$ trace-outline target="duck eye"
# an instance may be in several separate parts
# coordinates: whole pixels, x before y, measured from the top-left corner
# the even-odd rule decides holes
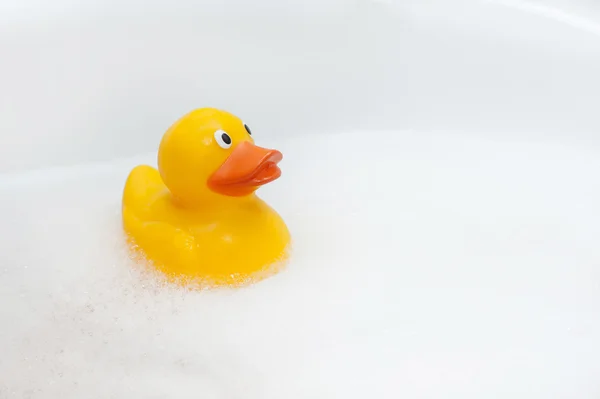
[[[227,149],[231,147],[232,141],[231,137],[224,131],[220,129],[216,131],[215,130],[214,137],[218,145],[222,148]]]
[[[244,126],[249,135],[252,135],[250,128],[249,129],[248,125],[244,124]]]

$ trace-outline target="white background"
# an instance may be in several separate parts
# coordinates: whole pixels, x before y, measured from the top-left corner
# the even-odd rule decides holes
[[[600,10],[594,1],[443,0],[397,1],[180,1],[174,2],[50,1],[0,1],[0,385],[0,398],[453,398],[594,399],[600,397],[600,180]],[[155,164],[155,149],[164,130],[183,113],[200,106],[219,106],[240,115],[251,127],[258,143],[284,152],[283,177],[259,192],[287,221],[294,239],[294,254],[286,271],[255,286],[236,291],[190,292],[165,285],[129,261],[120,223],[120,198],[127,171],[140,162]]]
[[[479,136],[492,133],[515,134],[571,135],[596,143],[600,122],[596,112],[600,97],[600,31],[597,24],[598,6],[593,2],[558,1],[532,2],[509,0],[477,1],[386,1],[348,0],[302,1],[176,1],[171,3],[122,1],[55,2],[3,1],[0,10],[0,88],[0,171],[100,160],[154,150],[163,131],[181,114],[200,106],[219,106],[239,114],[269,136],[305,134],[306,130],[332,132],[364,128],[434,129],[470,131]]]

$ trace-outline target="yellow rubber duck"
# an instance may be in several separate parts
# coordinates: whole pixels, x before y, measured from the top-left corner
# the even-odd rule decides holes
[[[230,113],[212,108],[201,108],[188,113],[172,125],[162,138],[158,153],[158,169],[145,165],[136,166],[130,173],[125,184],[122,202],[123,225],[131,243],[148,260],[171,279],[211,286],[237,286],[259,280],[276,272],[288,257],[290,234],[282,218],[254,193],[259,187],[277,179],[281,174],[278,164],[283,158],[279,151],[256,146],[247,125]]]

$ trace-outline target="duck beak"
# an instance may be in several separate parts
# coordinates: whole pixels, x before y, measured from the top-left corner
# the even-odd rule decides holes
[[[212,174],[208,180],[208,187],[213,191],[220,194],[230,196],[242,196],[249,195],[261,186],[277,179],[281,175],[281,171],[277,165],[283,158],[282,153],[276,150],[268,149],[257,146],[248,141],[244,141],[236,146],[234,150],[222,165]]]

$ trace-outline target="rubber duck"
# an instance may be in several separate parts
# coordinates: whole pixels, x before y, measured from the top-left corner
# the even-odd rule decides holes
[[[238,286],[258,281],[278,271],[287,258],[291,238],[287,226],[277,212],[255,194],[258,188],[279,178],[282,173],[278,165],[283,156],[279,151],[260,147],[255,144],[250,128],[242,120],[230,113],[213,108],[201,108],[192,111],[180,118],[165,133],[158,148],[158,169],[147,165],[136,166],[129,174],[124,187],[122,202],[123,226],[133,249],[169,278],[189,283],[195,282],[207,286]]]

